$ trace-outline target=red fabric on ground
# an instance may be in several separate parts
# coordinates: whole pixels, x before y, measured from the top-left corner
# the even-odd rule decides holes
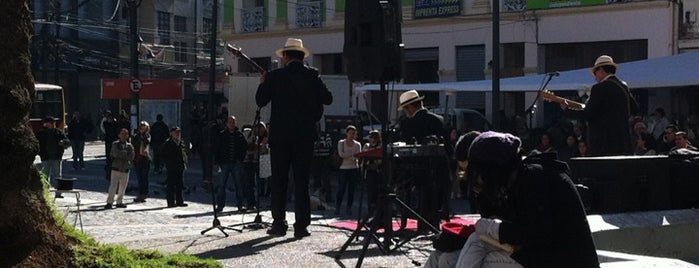
[[[330,224],[335,227],[340,228],[351,230],[355,230],[357,227],[357,220],[346,220],[344,221],[340,221]],[[476,220],[475,219],[467,218],[454,217],[448,221],[452,222],[459,223],[465,225],[471,225],[475,224]],[[407,230],[417,230],[417,220],[413,219],[408,219],[406,227]],[[393,220],[393,230],[397,231],[400,227],[400,220]]]

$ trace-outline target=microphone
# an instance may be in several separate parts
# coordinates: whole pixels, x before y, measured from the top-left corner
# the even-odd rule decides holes
[[[556,77],[560,75],[561,74],[557,71],[552,72],[546,74],[549,76],[556,76]]]

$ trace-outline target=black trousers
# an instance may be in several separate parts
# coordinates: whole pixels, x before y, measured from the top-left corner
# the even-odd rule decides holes
[[[271,210],[274,221],[272,225],[280,225],[284,224],[285,219],[289,173],[290,169],[293,171],[292,177],[294,185],[295,219],[294,228],[298,229],[307,227],[310,223],[310,208],[309,185],[310,168],[313,155],[313,142],[299,142],[301,143],[283,144],[273,144],[271,152],[271,166],[272,170],[271,187]]]
[[[167,169],[166,192],[167,205],[170,206],[176,205],[183,204],[183,175],[184,171],[179,169]]]

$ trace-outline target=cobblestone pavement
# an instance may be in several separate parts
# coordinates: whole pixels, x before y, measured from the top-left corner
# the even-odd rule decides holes
[[[100,141],[87,143],[85,152],[86,170],[73,170],[70,149],[64,154],[63,177],[78,178],[73,187],[80,193],[81,208],[80,215],[84,232],[104,244],[120,244],[132,249],[156,249],[166,253],[182,253],[219,260],[226,267],[355,267],[361,252],[365,253],[362,267],[421,267],[433,250],[430,239],[413,239],[390,254],[383,254],[372,242],[366,251],[361,250],[363,238],[353,240],[347,250],[338,259],[334,258],[353,232],[331,226],[337,221],[357,218],[348,216],[335,216],[333,210],[312,211],[311,236],[300,239],[294,239],[291,228],[284,237],[273,237],[266,235],[265,230],[244,228],[255,219],[255,213],[237,213],[232,202],[233,193],[229,193],[227,209],[218,216],[221,226],[238,230],[224,230],[229,236],[214,228],[202,234],[203,230],[214,226],[214,216],[212,211],[211,196],[202,183],[202,175],[198,159],[193,159],[185,175],[186,192],[184,198],[189,207],[167,208],[164,196],[164,174],[150,174],[151,197],[144,203],[133,203],[136,192],[128,190],[124,202],[129,207],[103,210],[107,196],[108,182],[105,178],[104,165],[104,144]],[[698,267],[692,264],[677,260],[634,255],[597,250],[603,267]],[[76,199],[74,194],[64,194],[64,198],[55,199],[59,209],[65,212],[66,220],[80,229],[80,223],[75,207]],[[464,201],[456,200],[451,207],[462,217],[476,217],[463,213],[467,206]],[[271,223],[271,214],[267,209],[260,213],[262,222]],[[294,222],[294,212],[289,212],[286,219],[290,224]],[[135,188],[136,180],[131,173],[130,188]],[[262,199],[260,207],[268,208],[268,199]],[[594,225],[593,229],[610,224],[602,222],[600,226]],[[287,209],[294,209],[290,202]]]
[[[220,261],[227,267],[354,267],[362,250],[361,239],[355,240],[337,261],[334,257],[352,232],[331,226],[335,222],[357,217],[335,216],[333,210],[313,211],[310,237],[295,240],[292,227],[284,238],[267,236],[264,229],[254,229],[242,228],[255,219],[255,213],[244,214],[228,210],[236,210],[230,194],[226,210],[218,217],[222,226],[241,230],[224,230],[230,236],[226,237],[217,229],[213,229],[202,235],[202,231],[213,226],[214,219],[210,193],[203,188],[201,172],[198,165],[199,159],[193,159],[191,167],[185,174],[185,184],[188,192],[183,196],[189,207],[167,208],[164,196],[164,175],[150,174],[151,196],[145,203],[133,203],[136,191],[127,191],[124,201],[128,208],[104,209],[108,184],[104,174],[104,144],[100,142],[88,142],[85,153],[86,170],[73,170],[70,150],[65,151],[62,176],[78,178],[73,187],[80,192],[81,209],[80,213],[84,232],[102,243],[123,245],[135,249],[155,249],[168,253],[181,252],[202,257],[210,257]],[[372,242],[367,250],[363,263],[363,267],[414,267],[423,263],[433,249],[428,239],[413,239],[393,253],[385,255]],[[66,220],[80,227],[75,208],[76,200],[74,194],[64,194],[64,198],[55,200],[60,210],[67,211]],[[262,222],[271,223],[271,215],[268,210],[261,212]],[[289,212],[286,219],[290,224],[294,222],[293,212]],[[129,184],[135,188],[136,181],[132,174]],[[268,202],[265,198],[260,205],[268,208]],[[293,203],[289,203],[287,207],[293,211]]]

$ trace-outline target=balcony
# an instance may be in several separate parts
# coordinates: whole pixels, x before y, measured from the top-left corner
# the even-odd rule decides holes
[[[322,25],[322,10],[321,6],[322,2],[297,2],[296,17],[296,28],[320,28]]]
[[[241,30],[243,33],[256,32],[261,32],[265,31],[265,18],[264,14],[265,11],[263,6],[258,6],[260,7],[244,8],[241,9],[241,19],[242,23]]]
[[[503,0],[502,5],[502,12],[507,12],[522,11],[526,10],[526,1],[524,0]]]

